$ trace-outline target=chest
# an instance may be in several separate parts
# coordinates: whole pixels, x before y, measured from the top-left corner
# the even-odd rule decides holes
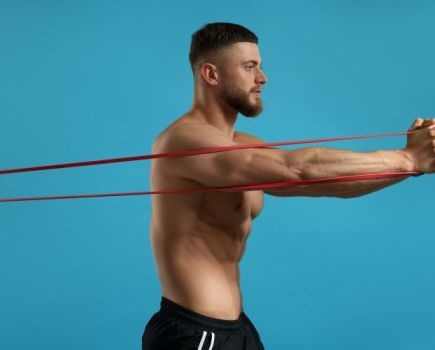
[[[225,192],[214,192],[204,193],[203,199],[201,205],[201,209],[204,214],[208,216],[208,221],[214,222],[218,225],[232,227],[242,225],[245,223],[250,224],[254,218],[259,215],[263,206],[264,195],[262,191],[231,192],[227,191]]]

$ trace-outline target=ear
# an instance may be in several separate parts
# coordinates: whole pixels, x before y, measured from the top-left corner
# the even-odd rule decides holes
[[[207,83],[214,86],[218,84],[218,78],[217,67],[214,65],[210,63],[205,63],[201,65],[201,75]]]

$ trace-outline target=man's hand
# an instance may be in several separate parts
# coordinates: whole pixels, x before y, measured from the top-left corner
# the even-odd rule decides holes
[[[435,173],[435,119],[427,119],[417,118],[411,127],[408,131],[415,131],[407,137],[407,145],[404,151],[413,161],[414,165],[414,170],[425,173]]]

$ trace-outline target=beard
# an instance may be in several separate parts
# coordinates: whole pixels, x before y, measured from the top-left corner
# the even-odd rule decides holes
[[[263,107],[261,98],[255,96],[255,102],[252,102],[251,96],[252,92],[247,92],[233,85],[227,85],[222,91],[222,97],[224,102],[231,107],[241,114],[247,117],[254,117],[258,115],[263,111]]]

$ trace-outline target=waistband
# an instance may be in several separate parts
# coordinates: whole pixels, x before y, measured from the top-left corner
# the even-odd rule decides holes
[[[221,330],[235,330],[241,327],[246,321],[247,315],[242,311],[238,319],[234,320],[226,320],[215,318],[198,313],[191,310],[164,297],[162,297],[160,305],[161,304],[160,313],[167,315],[183,322],[192,326],[197,326],[210,327]]]

